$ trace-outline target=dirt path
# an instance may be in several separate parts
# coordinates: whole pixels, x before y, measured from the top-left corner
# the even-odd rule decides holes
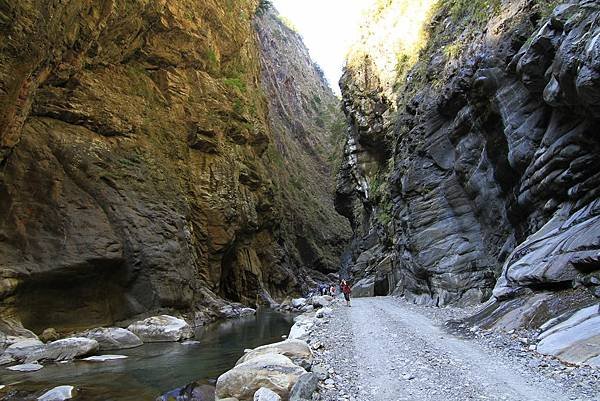
[[[416,401],[463,400],[559,401],[600,399],[593,396],[577,395],[529,368],[515,363],[494,351],[472,341],[458,338],[442,330],[430,319],[416,310],[393,298],[364,298],[353,300],[352,308],[338,307],[326,330],[322,330],[324,343],[332,349],[323,354],[324,359],[329,359],[333,367],[330,372],[339,382],[334,391],[323,390],[323,399],[347,399],[359,401]]]

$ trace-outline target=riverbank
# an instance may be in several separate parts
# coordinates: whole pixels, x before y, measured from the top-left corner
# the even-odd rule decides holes
[[[256,316],[249,316],[212,323],[196,329],[192,341],[163,343],[148,343],[135,348],[100,353],[117,353],[125,355],[126,359],[103,362],[92,362],[77,360],[65,363],[45,363],[44,368],[38,371],[26,373],[8,371],[5,366],[1,367],[0,384],[7,386],[0,390],[0,401],[15,401],[36,399],[49,389],[62,385],[71,385],[78,391],[73,400],[81,399],[87,401],[129,401],[154,400],[162,394],[168,393],[177,388],[183,388],[194,381],[201,386],[208,384],[214,387],[217,377],[232,367],[246,348],[251,348],[280,340],[282,335],[286,335],[293,324],[293,315],[287,315],[268,309],[258,309]]]

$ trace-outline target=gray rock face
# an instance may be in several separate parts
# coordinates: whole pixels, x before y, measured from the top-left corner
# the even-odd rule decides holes
[[[394,90],[383,85],[376,67],[377,49],[366,49],[364,60],[347,68],[341,83],[345,112],[350,123],[337,189],[336,208],[351,221],[355,234],[344,274],[352,278],[357,294],[369,296],[395,293],[420,304],[478,304],[493,295],[500,302],[541,290],[553,291],[579,286],[591,295],[597,293],[600,262],[600,191],[600,143],[595,133],[600,113],[600,53],[597,46],[600,29],[593,23],[600,15],[598,2],[582,1],[558,7],[551,16],[540,19],[537,8],[514,1],[488,22],[488,29],[475,32],[471,25],[455,22],[444,24],[451,10],[442,6],[431,22],[429,41],[421,58]],[[461,42],[460,57],[444,51]],[[463,44],[461,38],[473,34],[473,39]]]
[[[100,350],[111,350],[133,348],[143,344],[142,340],[137,335],[126,329],[114,327],[109,328],[97,328],[80,334],[81,336],[95,340],[99,343]]]
[[[600,303],[578,311],[562,322],[548,325],[546,330],[541,333],[538,338],[540,341],[537,346],[537,352],[544,354],[555,356],[567,362],[577,364],[588,364],[594,366],[600,366],[599,362],[600,350]]]

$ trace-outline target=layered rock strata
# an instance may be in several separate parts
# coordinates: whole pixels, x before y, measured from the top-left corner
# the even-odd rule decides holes
[[[358,289],[368,295],[394,292],[420,303],[439,305],[480,303],[491,297],[495,300],[485,316],[492,320],[526,304],[531,306],[529,323],[540,325],[550,317],[597,302],[600,246],[597,222],[600,143],[595,131],[599,117],[600,84],[598,2],[576,1],[565,4],[545,1],[472,2],[446,1],[431,9],[423,29],[423,40],[415,64],[406,64],[411,58],[400,51],[394,66],[398,75],[393,87],[385,82],[386,71],[377,64],[378,54],[366,53],[349,65],[341,82],[346,114],[351,124],[338,183],[336,208],[349,219],[356,233],[347,267],[358,283]]]

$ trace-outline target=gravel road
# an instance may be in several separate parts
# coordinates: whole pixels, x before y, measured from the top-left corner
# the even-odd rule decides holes
[[[562,377],[549,377],[531,364],[525,363],[511,352],[495,348],[486,342],[460,338],[444,330],[441,309],[432,314],[421,308],[391,297],[354,299],[351,309],[337,304],[330,319],[321,323],[312,335],[311,342],[316,349],[317,360],[321,370],[328,371],[328,379],[322,382],[318,399],[325,401],[349,400],[354,401],[437,401],[442,400],[535,401],[600,400],[598,389],[599,385],[594,372],[578,381],[579,387]],[[567,371],[559,370],[562,375],[569,375],[573,367]]]

